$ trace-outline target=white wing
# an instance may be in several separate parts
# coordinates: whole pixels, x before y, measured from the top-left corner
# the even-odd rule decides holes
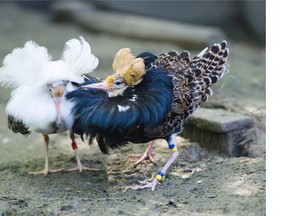
[[[34,83],[37,77],[44,67],[51,61],[52,57],[48,53],[46,47],[41,47],[33,41],[29,41],[25,43],[24,48],[17,48],[12,51],[12,53],[8,54],[4,59],[2,68],[0,68],[0,85],[6,87],[14,89],[21,85],[30,85]]]
[[[81,75],[92,72],[97,66],[98,66],[99,62],[98,58],[91,53],[91,48],[89,44],[85,41],[83,37],[80,36],[79,39],[72,39],[66,42],[64,50],[62,56],[62,60],[67,63],[72,73],[76,75]]]

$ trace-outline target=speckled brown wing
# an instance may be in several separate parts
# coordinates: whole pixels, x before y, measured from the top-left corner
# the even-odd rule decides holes
[[[173,131],[176,133],[181,131],[184,123],[184,120],[195,111],[203,102],[207,100],[208,96],[212,94],[212,90],[210,87],[220,79],[227,71],[227,59],[229,52],[226,41],[222,42],[214,45],[209,49],[205,49],[198,55],[191,59],[189,51],[184,51],[179,54],[175,51],[173,51],[159,55],[158,59],[153,62],[150,67],[155,68],[159,68],[168,73],[168,75],[172,77],[173,86],[173,100],[170,113],[168,113],[164,123],[153,129],[148,129],[147,133],[158,135],[162,132],[164,137],[167,130],[167,135]]]
[[[25,125],[20,119],[20,121],[15,119],[13,116],[9,115],[8,116],[8,128],[12,130],[12,131],[16,133],[20,133],[24,135],[29,135],[31,133]]]

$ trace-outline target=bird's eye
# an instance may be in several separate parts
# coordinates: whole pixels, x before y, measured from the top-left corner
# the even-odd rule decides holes
[[[117,86],[121,84],[123,82],[119,81],[116,81],[115,80],[114,85],[118,85]]]

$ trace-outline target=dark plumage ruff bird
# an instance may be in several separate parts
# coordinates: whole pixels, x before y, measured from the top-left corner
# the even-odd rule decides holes
[[[217,82],[227,71],[227,60],[228,54],[227,41],[222,42],[214,45],[210,49],[206,48],[191,60],[189,52],[185,51],[179,54],[173,51],[156,56],[147,52],[141,54],[136,58],[130,53],[130,49],[122,49],[116,54],[113,66],[115,74],[107,77],[105,81],[93,84],[83,86],[83,88],[67,94],[68,99],[74,100],[76,104],[73,109],[76,119],[73,128],[76,133],[89,135],[91,143],[95,137],[102,152],[107,153],[109,148],[116,148],[128,142],[139,143],[143,143],[155,140],[161,138],[166,140],[171,151],[171,157],[165,165],[157,174],[155,179],[151,182],[141,186],[138,186],[134,189],[139,189],[150,187],[154,190],[156,185],[163,180],[167,170],[178,156],[178,152],[173,140],[175,136],[182,131],[185,119],[193,113],[212,93],[210,86]]]
[[[85,83],[85,74],[92,72],[98,65],[98,58],[93,55],[89,44],[85,41],[83,37],[79,37],[79,39],[72,39],[66,42],[61,60],[53,61],[46,48],[38,45],[33,41],[26,42],[23,48],[16,48],[4,58],[3,67],[0,68],[0,85],[12,89],[11,96],[6,107],[6,112],[8,115],[8,127],[16,133],[27,135],[34,131],[43,134],[45,145],[45,166],[43,170],[38,172],[29,172],[32,174],[42,174],[46,175],[52,172],[56,172],[61,170],[52,170],[49,165],[48,156],[49,134],[60,133],[72,129],[74,118],[71,112],[73,103],[65,98],[67,93],[78,88],[80,83]],[[74,133],[71,130],[70,135],[77,162],[77,167],[69,170],[77,170],[81,171],[85,169],[94,170],[96,169],[84,167],[81,163],[77,151],[77,145],[75,141]]]

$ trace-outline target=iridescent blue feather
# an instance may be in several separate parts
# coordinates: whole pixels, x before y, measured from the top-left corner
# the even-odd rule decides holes
[[[141,83],[133,87],[128,87],[122,95],[110,98],[106,92],[102,90],[92,89],[79,89],[69,93],[66,98],[74,101],[75,105],[72,111],[76,118],[73,128],[75,132],[81,134],[85,133],[91,136],[94,136],[98,134],[110,134],[116,131],[129,130],[136,127],[153,127],[161,123],[170,109],[172,101],[172,90],[173,88],[171,80],[167,75],[159,69],[149,69],[145,74]],[[118,107],[128,109],[123,111]]]

